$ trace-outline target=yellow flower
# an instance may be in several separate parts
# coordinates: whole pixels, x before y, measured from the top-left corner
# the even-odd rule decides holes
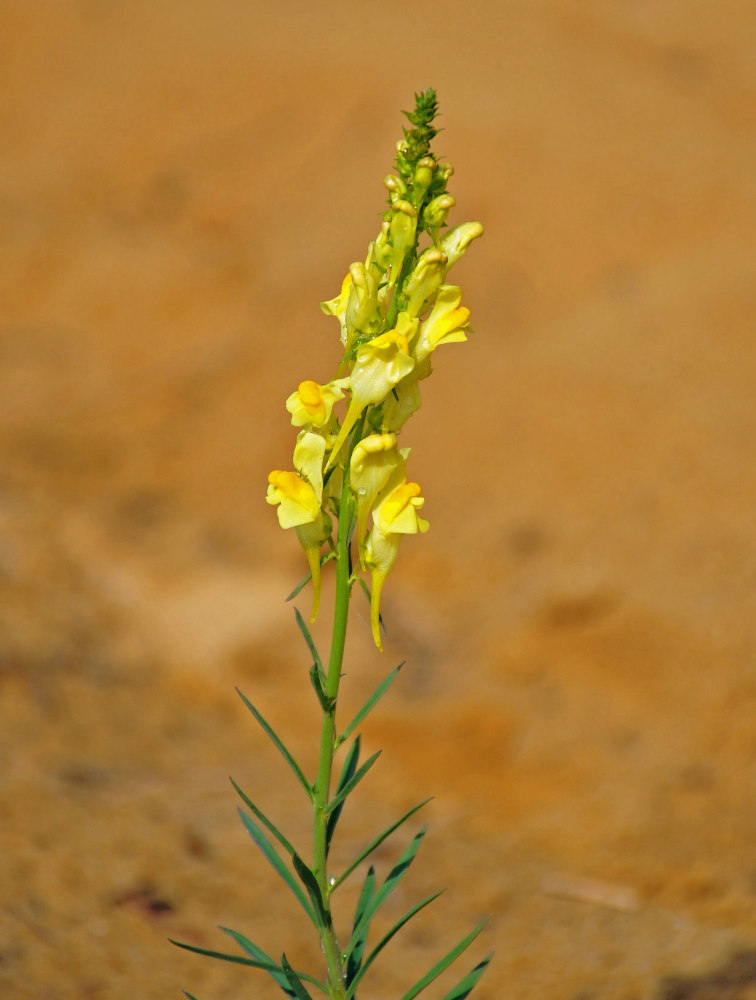
[[[420,326],[418,336],[411,349],[419,367],[441,343],[463,342],[467,340],[465,330],[469,316],[469,310],[461,304],[461,290],[458,286],[441,285],[434,306],[426,320]]]
[[[352,454],[350,465],[350,486],[356,498],[357,506],[356,537],[361,551],[366,534],[368,517],[377,496],[387,485],[392,474],[401,467],[402,471],[401,479],[404,479],[403,467],[407,449],[400,452],[397,448],[397,440],[394,433],[369,435],[357,444]]]
[[[396,384],[412,370],[415,362],[410,356],[407,338],[396,329],[387,331],[361,346],[357,352],[354,366],[349,379],[352,397],[346,416],[326,466],[326,470],[333,464],[349,433],[365,407],[382,401]]]
[[[367,539],[365,561],[371,572],[371,625],[373,637],[377,647],[382,650],[380,638],[380,601],[385,580],[396,559],[402,535],[427,532],[429,523],[418,515],[418,510],[425,504],[418,483],[405,483],[385,493],[384,498],[380,498],[373,513],[374,524]]]
[[[278,519],[282,528],[294,527],[308,561],[313,583],[313,601],[311,621],[315,620],[319,608],[321,581],[320,547],[331,533],[321,507],[323,487],[323,460],[326,441],[318,434],[306,430],[299,433],[294,453],[294,464],[297,471],[274,470],[269,474],[266,501],[272,505],[278,505]]]
[[[336,317],[339,321],[341,329],[341,341],[345,346],[347,342],[347,330],[345,318],[351,289],[352,281],[351,273],[347,273],[343,281],[340,294],[332,299],[319,303],[323,313]]]
[[[295,426],[304,426],[309,424],[319,428],[326,426],[330,420],[333,407],[336,401],[344,397],[343,386],[347,384],[347,380],[339,379],[324,385],[319,384],[311,380],[301,382],[297,390],[286,399],[286,408],[292,415],[291,423]]]
[[[443,281],[445,272],[447,268],[447,254],[434,247],[423,252],[418,259],[417,263],[404,288],[408,301],[406,308],[407,313],[412,317],[421,315],[428,299],[433,296]]]

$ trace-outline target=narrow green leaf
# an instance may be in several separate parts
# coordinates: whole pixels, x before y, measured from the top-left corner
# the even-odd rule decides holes
[[[286,599],[286,602],[289,602],[295,598],[311,579],[311,573],[308,572],[289,595]],[[332,552],[321,557],[321,566],[325,565],[331,559],[335,558],[335,554]]]
[[[322,677],[324,673],[321,659],[309,630],[299,610],[295,608],[295,615],[297,624],[304,638],[313,659]]]
[[[299,977],[287,960],[285,954],[281,955],[281,967],[294,995],[297,1000],[312,1000]]]
[[[343,802],[367,773],[380,756],[382,751],[378,750],[362,765],[352,777],[334,796],[329,802],[325,808],[326,813],[332,813],[334,809],[340,806]]]
[[[373,897],[375,890],[376,881],[374,868],[371,866],[367,872],[356,908],[353,931],[360,925],[362,918]],[[346,979],[347,985],[351,984],[361,965],[368,927],[365,926],[360,937],[355,944],[347,960]]]
[[[354,729],[363,721],[378,701],[388,689],[395,679],[406,661],[402,661],[380,684],[357,713],[340,736],[338,741],[342,742],[349,738]]]
[[[487,922],[487,918],[479,924],[476,928],[437,963],[403,996],[400,1000],[412,1000],[433,981],[468,947],[481,931]]]
[[[251,967],[264,969],[270,971],[269,967],[265,964],[242,956],[224,953],[187,944],[173,939],[168,939],[171,943],[181,948],[201,955]]]
[[[334,699],[327,696],[324,689],[322,680],[316,664],[313,664],[310,669],[309,676],[322,710],[326,714],[332,711],[335,701]]]
[[[315,926],[319,926],[316,915],[294,877],[257,824],[240,808],[239,813],[243,823],[250,835],[272,866],[290,888]]]
[[[357,985],[377,956],[402,927],[415,915],[441,895],[444,890],[440,890],[430,895],[412,907],[401,917],[381,939],[356,973],[354,978],[350,981],[348,995],[353,996]]]
[[[277,828],[248,797],[236,783],[233,778],[230,778],[231,783],[235,790],[247,806],[262,823],[276,838],[281,845],[290,855],[294,855],[296,851],[288,840]]]
[[[186,997],[190,1000],[198,1000],[194,996],[186,991],[182,991]]]
[[[225,927],[219,927],[222,931],[231,936],[239,945],[243,949],[260,963],[260,967],[265,969],[285,992],[291,996],[291,990],[281,967],[275,964],[271,958],[260,948],[241,933]],[[328,996],[328,988],[317,979],[304,972],[297,971],[298,978],[311,983]]]
[[[358,736],[350,748],[343,766],[337,787],[336,795],[348,784],[355,772],[360,750],[360,737]],[[326,856],[329,850],[331,842],[343,805],[343,801],[331,810],[327,820],[326,833]]]
[[[307,793],[310,800],[312,800],[312,790],[301,769],[281,740],[275,732],[252,703],[248,700],[242,692],[237,688],[237,692],[245,704],[279,751],[286,761]]]
[[[413,815],[432,799],[428,798],[415,806],[387,828],[372,841],[370,843],[335,881],[332,886],[332,893],[357,867],[364,860],[389,836]]]
[[[491,953],[476,966],[451,990],[441,1000],[465,1000],[480,978],[491,960],[493,953]]]
[[[314,874],[298,855],[295,854],[292,859],[294,867],[308,894],[313,905],[318,922],[319,927],[326,927],[330,925],[330,918],[324,906],[320,889]]]
[[[405,850],[379,890],[372,897],[353,933],[345,952],[348,956],[360,938],[361,934],[368,926],[375,913],[388,896],[395,888],[411,864],[419,848],[426,831],[425,827],[419,831]]]

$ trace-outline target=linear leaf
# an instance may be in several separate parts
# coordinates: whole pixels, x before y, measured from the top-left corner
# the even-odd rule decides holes
[[[325,807],[325,813],[332,813],[334,809],[340,806],[347,797],[367,773],[380,756],[382,751],[378,750],[364,763],[350,779],[334,796]]]
[[[362,917],[374,895],[376,882],[374,869],[372,865],[367,872],[356,908],[353,928],[354,932],[360,924]],[[346,974],[347,985],[351,984],[360,967],[368,930],[366,926],[348,958]]]
[[[429,798],[416,805],[406,813],[398,820],[393,823],[374,839],[358,856],[336,880],[332,886],[332,893],[357,867],[364,860],[389,836],[407,820],[431,800],[432,797]]]
[[[184,943],[173,939],[168,939],[171,943],[181,948],[201,955],[218,959],[234,963],[262,969],[270,972],[270,968],[278,968],[274,966],[269,967],[267,964],[241,956],[219,952]]]
[[[373,896],[353,933],[345,952],[348,956],[360,938],[361,933],[368,927],[373,916],[380,906],[396,886],[411,864],[419,848],[426,831],[425,827],[419,831],[405,850],[389,874],[381,887]]]
[[[320,889],[314,874],[298,855],[295,854],[292,859],[294,867],[308,894],[312,902],[317,919],[319,927],[327,927],[330,923],[330,917],[325,910]]]
[[[312,999],[297,974],[287,960],[285,954],[281,955],[281,967],[294,995],[297,1000],[312,1000]]]
[[[233,778],[230,778],[231,784],[244,802],[253,813],[276,838],[281,845],[290,855],[294,855],[296,851],[288,840],[277,828],[248,797],[236,783]]]
[[[377,956],[401,928],[415,915],[441,895],[444,890],[440,890],[430,895],[412,907],[401,917],[381,939],[359,969],[349,984],[349,995],[353,996],[357,985]]]
[[[348,784],[355,772],[360,750],[360,739],[358,735],[350,748],[343,766],[337,787],[336,795]],[[326,833],[326,854],[328,853],[334,832],[343,807],[343,801],[331,810],[327,820]]]
[[[479,924],[469,935],[460,942],[437,963],[403,996],[400,1000],[412,1000],[434,980],[468,947],[481,931],[487,922],[487,918]]]
[[[492,957],[493,953],[491,953],[476,966],[450,991],[441,1000],[464,1000],[474,987],[488,965]]]
[[[239,809],[239,813],[243,823],[252,838],[273,867],[290,888],[315,926],[319,926],[316,915],[294,877],[263,832],[257,825],[243,810]]]
[[[186,991],[182,991],[186,997],[190,1000],[198,1000],[194,996]]]
[[[324,713],[330,713],[334,706],[335,700],[327,696],[323,687],[321,675],[315,663],[310,667],[309,676],[314,690],[321,708]]]
[[[349,738],[354,730],[366,717],[393,682],[406,661],[403,661],[400,665],[395,668],[381,683],[375,690],[362,707],[356,714],[339,738],[340,743]]]
[[[307,793],[311,801],[312,799],[312,790],[301,769],[281,740],[254,705],[249,701],[241,691],[237,687],[237,692],[245,704],[287,762]]]
[[[325,674],[324,673],[321,659],[309,630],[299,610],[295,608],[295,615],[297,624],[304,638],[313,659],[321,675]]]
[[[232,937],[240,946],[244,950],[263,965],[282,989],[291,996],[291,991],[286,978],[281,967],[277,965],[265,952],[241,933],[225,927],[219,928]],[[311,983],[327,995],[328,991],[325,985],[315,978],[304,972],[297,971],[298,978]]]

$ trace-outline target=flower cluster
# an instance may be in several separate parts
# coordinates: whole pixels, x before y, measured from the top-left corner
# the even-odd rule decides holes
[[[364,569],[371,574],[371,620],[374,639],[380,649],[380,601],[384,582],[397,557],[401,536],[426,532],[429,524],[420,514],[424,502],[419,485],[407,479],[408,448],[399,448],[397,437],[406,421],[421,405],[420,382],[431,374],[432,353],[442,344],[463,342],[467,340],[469,311],[461,303],[461,288],[447,282],[449,270],[484,229],[478,221],[447,228],[446,219],[455,202],[446,187],[454,169],[430,153],[436,102],[433,90],[417,96],[416,110],[408,116],[411,126],[397,145],[396,170],[384,179],[389,199],[379,234],[369,247],[365,261],[351,264],[337,296],[321,304],[322,311],[338,320],[344,352],[335,379],[325,384],[304,380],[285,402],[293,425],[300,428],[291,471],[274,470],[269,476],[267,502],[277,506],[281,527],[294,527],[307,557],[313,584],[312,621],[318,612],[323,545],[334,551],[334,517],[346,537],[347,547],[356,544],[354,579]],[[336,415],[339,403],[346,407],[342,417]]]

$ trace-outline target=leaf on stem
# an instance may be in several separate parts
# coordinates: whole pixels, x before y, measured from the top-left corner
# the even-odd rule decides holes
[[[292,859],[294,867],[308,894],[313,905],[319,928],[327,927],[331,924],[330,916],[325,909],[319,885],[312,871],[302,860],[299,856],[295,854]]]
[[[395,888],[411,864],[419,848],[426,831],[425,826],[416,835],[403,853],[379,890],[373,895],[353,933],[345,952],[348,957],[363,933],[368,927],[373,916],[388,896]]]
[[[475,929],[449,952],[437,963],[403,996],[400,1000],[412,1000],[433,981],[468,947],[481,931],[487,922],[487,918],[479,924]],[[482,974],[482,968],[478,975]]]
[[[484,972],[490,961],[493,953],[491,953],[477,965],[450,991],[441,1000],[464,1000],[468,995]]]
[[[237,687],[237,692],[247,707],[279,751],[307,793],[310,800],[312,800],[312,790],[300,767],[282,741],[256,708]]]
[[[333,884],[332,891],[336,889],[357,867],[366,858],[389,836],[413,815],[431,800],[432,796],[415,806],[406,813],[403,816],[388,827],[371,842],[336,880]]]
[[[219,928],[233,938],[241,948],[253,957],[265,971],[269,972],[274,981],[291,997],[292,992],[282,968],[275,963],[265,952],[241,933],[225,927]],[[300,971],[296,972],[300,979],[311,983],[327,995],[328,991],[325,985],[315,978],[306,973]]]
[[[337,796],[353,777],[355,772],[360,750],[360,737],[358,736],[353,743],[348,752],[338,783],[336,792]],[[331,810],[328,817],[326,829],[326,857],[330,848],[330,844],[343,807],[343,801]]]
[[[276,838],[281,845],[292,857],[296,852],[290,842],[248,797],[235,782],[233,778],[230,778],[231,783],[235,790],[247,806],[263,824]]]
[[[182,991],[186,997],[190,1000],[198,1000],[194,996],[186,991]]]
[[[314,661],[322,678],[325,676],[321,659],[309,630],[299,610],[295,607],[295,616],[297,624],[303,636]]]
[[[401,917],[381,939],[350,981],[349,986],[349,996],[353,996],[357,985],[377,956],[401,928],[415,915],[441,895],[446,890],[440,890],[430,895],[413,906]]]
[[[381,754],[382,750],[378,750],[365,762],[353,776],[334,796],[330,801],[325,808],[325,813],[331,813],[337,808],[341,806],[343,802],[367,773]]]
[[[281,955],[281,967],[291,988],[292,994],[297,1000],[312,1000],[299,977],[287,960],[285,954]]]
[[[327,697],[323,685],[322,676],[315,663],[310,667],[309,676],[323,713],[329,714],[333,709],[335,703],[335,699]]]
[[[374,868],[370,866],[364,881],[356,909],[353,928],[355,932],[360,925],[364,914],[374,895],[376,882]],[[349,986],[357,974],[362,962],[362,957],[368,929],[366,924],[348,957],[346,973],[346,981]]]
[[[251,967],[263,969],[266,971],[279,968],[273,963],[263,962],[236,955],[219,952],[192,945],[172,939],[168,939],[171,943],[181,948],[201,955]]]
[[[391,685],[404,665],[406,661],[403,661],[382,681],[348,725],[339,738],[339,742],[345,741],[359,724],[363,721],[375,705]]]
[[[239,809],[239,813],[243,823],[250,835],[274,869],[287,884],[300,903],[310,919],[316,927],[320,926],[317,916],[292,874],[263,832],[257,825],[243,810]],[[293,860],[298,857],[295,853],[292,857]]]

